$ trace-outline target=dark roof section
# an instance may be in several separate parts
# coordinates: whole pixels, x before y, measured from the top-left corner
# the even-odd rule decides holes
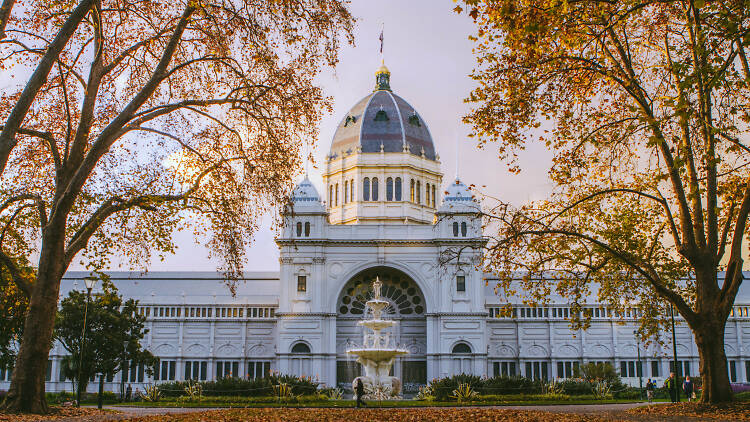
[[[406,142],[412,154],[421,156],[423,149],[426,159],[436,160],[436,154],[433,142],[427,125],[423,118],[415,111],[413,107],[402,98],[388,90],[378,90],[368,95],[358,102],[342,119],[334,135],[330,152],[331,157],[341,152],[354,151],[360,146],[361,152],[368,153],[381,152],[381,143],[385,152],[401,152]],[[386,120],[381,112],[376,120],[379,111],[385,112]]]

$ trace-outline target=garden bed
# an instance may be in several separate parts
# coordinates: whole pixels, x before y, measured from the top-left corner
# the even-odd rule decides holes
[[[370,407],[387,408],[439,407],[467,407],[502,406],[565,405],[580,405],[626,403],[638,402],[630,399],[596,399],[589,397],[545,397],[541,395],[511,395],[507,396],[479,396],[475,400],[462,402],[451,401],[396,400],[372,401],[367,402]],[[312,397],[302,397],[298,400],[278,401],[272,397],[205,397],[201,400],[189,402],[182,400],[162,400],[155,402],[136,402],[122,403],[117,406],[148,407],[207,407],[228,408],[285,407],[334,408],[350,408],[355,407],[355,400],[323,400]]]

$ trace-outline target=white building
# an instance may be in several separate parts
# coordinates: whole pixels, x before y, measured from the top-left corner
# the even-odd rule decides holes
[[[618,318],[603,305],[591,303],[593,321],[588,331],[572,331],[567,320],[570,310],[563,298],[551,298],[551,305],[544,307],[515,306],[514,317],[498,318],[501,299],[493,290],[492,276],[475,270],[484,241],[477,214],[478,206],[469,189],[458,179],[443,186],[440,161],[426,123],[411,105],[390,90],[388,70],[383,65],[376,73],[376,88],[345,114],[334,136],[323,177],[326,197],[322,198],[307,178],[294,189],[292,205],[284,214],[286,225],[277,242],[280,249],[279,273],[247,273],[233,298],[219,274],[190,272],[112,273],[112,279],[124,297],[138,299],[149,330],[144,345],[161,359],[157,374],[148,378],[142,368],[131,368],[105,384],[108,390],[119,391],[120,379],[142,390],[146,383],[188,379],[209,380],[224,376],[258,377],[271,369],[286,373],[314,376],[327,385],[348,384],[360,369],[345,353],[347,346],[361,341],[361,331],[355,321],[361,318],[371,282],[377,274],[384,283],[383,296],[392,302],[391,317],[399,321],[395,340],[411,352],[394,366],[394,373],[403,379],[407,391],[432,379],[465,372],[485,376],[512,374],[549,379],[571,377],[574,366],[591,361],[612,363],[629,383],[638,385],[635,309]],[[725,343],[732,381],[750,382],[750,297],[743,290],[727,326]],[[643,377],[662,379],[670,370],[671,345],[640,347]],[[677,332],[677,350],[684,372],[698,374],[698,353],[688,327],[680,321]],[[61,379],[59,361],[66,351],[57,343],[50,354],[47,391],[72,390],[72,383]],[[61,298],[72,289],[83,289],[83,273],[68,273],[62,283]],[[441,264],[438,259],[447,251],[461,251],[460,257]],[[8,389],[9,373],[0,370],[0,389]]]

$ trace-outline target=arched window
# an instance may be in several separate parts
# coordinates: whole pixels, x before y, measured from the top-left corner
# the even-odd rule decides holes
[[[348,181],[345,181],[344,188],[344,194],[342,203],[346,203],[348,199],[349,195],[349,185]]]
[[[416,183],[416,202],[417,204],[421,204],[421,183],[422,182],[418,181]]]
[[[388,201],[392,201],[393,199],[393,179],[389,176],[386,181],[386,200]]]
[[[466,237],[467,233],[467,226],[466,222],[461,222],[461,233],[462,237]]]
[[[298,354],[310,354],[311,351],[309,346],[307,344],[303,343],[298,343],[294,344],[291,350],[291,353]]]
[[[436,188],[434,184],[432,186],[432,207],[435,208],[436,206]]]
[[[296,225],[296,233],[297,237],[301,237],[302,233],[302,224],[301,222],[297,222]]]
[[[373,178],[372,181],[372,199],[373,201],[377,201],[378,199],[378,190],[379,192],[378,184],[378,180],[377,178]]]
[[[411,202],[415,202],[415,183],[413,179],[411,179],[410,184],[410,197]]]
[[[370,179],[368,178],[364,178],[363,187],[363,201],[369,201],[370,193]]]
[[[310,235],[310,229],[311,227],[310,222],[305,222],[304,228],[305,236],[305,237],[309,237]]]
[[[425,183],[425,202],[427,206],[430,206],[430,185],[429,183]]]
[[[461,342],[463,343],[458,343],[453,347],[452,352],[454,354],[469,354],[471,353],[471,349],[469,345],[465,343]]]
[[[458,222],[454,222],[453,225],[453,233],[454,237],[458,237],[459,229],[459,227]]]
[[[350,202],[354,201],[354,181],[352,178],[350,181],[350,196],[349,200]]]
[[[401,201],[402,199],[402,185],[401,178],[397,177],[395,180],[395,200],[397,201]]]
[[[331,207],[333,206],[333,202],[334,198],[333,190],[334,188],[332,183],[329,188],[329,198],[328,202]]]
[[[336,183],[335,186],[335,206],[338,206],[339,188],[338,183]]]

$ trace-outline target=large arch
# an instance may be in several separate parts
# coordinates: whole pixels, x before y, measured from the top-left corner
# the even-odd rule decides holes
[[[420,290],[425,301],[425,308],[427,313],[432,312],[436,305],[435,300],[429,286],[415,273],[413,268],[394,262],[390,262],[386,265],[379,264],[372,262],[368,262],[352,267],[342,274],[337,275],[338,283],[334,283],[333,287],[339,292],[339,296],[329,296],[336,299],[326,303],[326,308],[332,313],[338,313],[338,302],[341,298],[340,294],[347,283],[359,275],[369,271],[377,271],[378,269],[395,270],[400,271],[414,282]]]
[[[357,321],[367,317],[365,302],[372,297],[371,283],[377,275],[383,284],[381,292],[382,298],[391,303],[385,310],[385,317],[400,322],[393,334],[396,344],[409,350],[409,354],[399,359],[393,369],[394,374],[403,380],[405,391],[414,390],[426,383],[426,351],[427,339],[426,318],[427,308],[423,291],[414,279],[399,269],[387,266],[376,266],[359,271],[348,279],[339,292],[336,303],[336,330],[337,384],[343,386],[350,385],[352,379],[359,374],[360,368],[351,356],[346,354],[346,349],[354,345],[361,344],[363,332]]]

